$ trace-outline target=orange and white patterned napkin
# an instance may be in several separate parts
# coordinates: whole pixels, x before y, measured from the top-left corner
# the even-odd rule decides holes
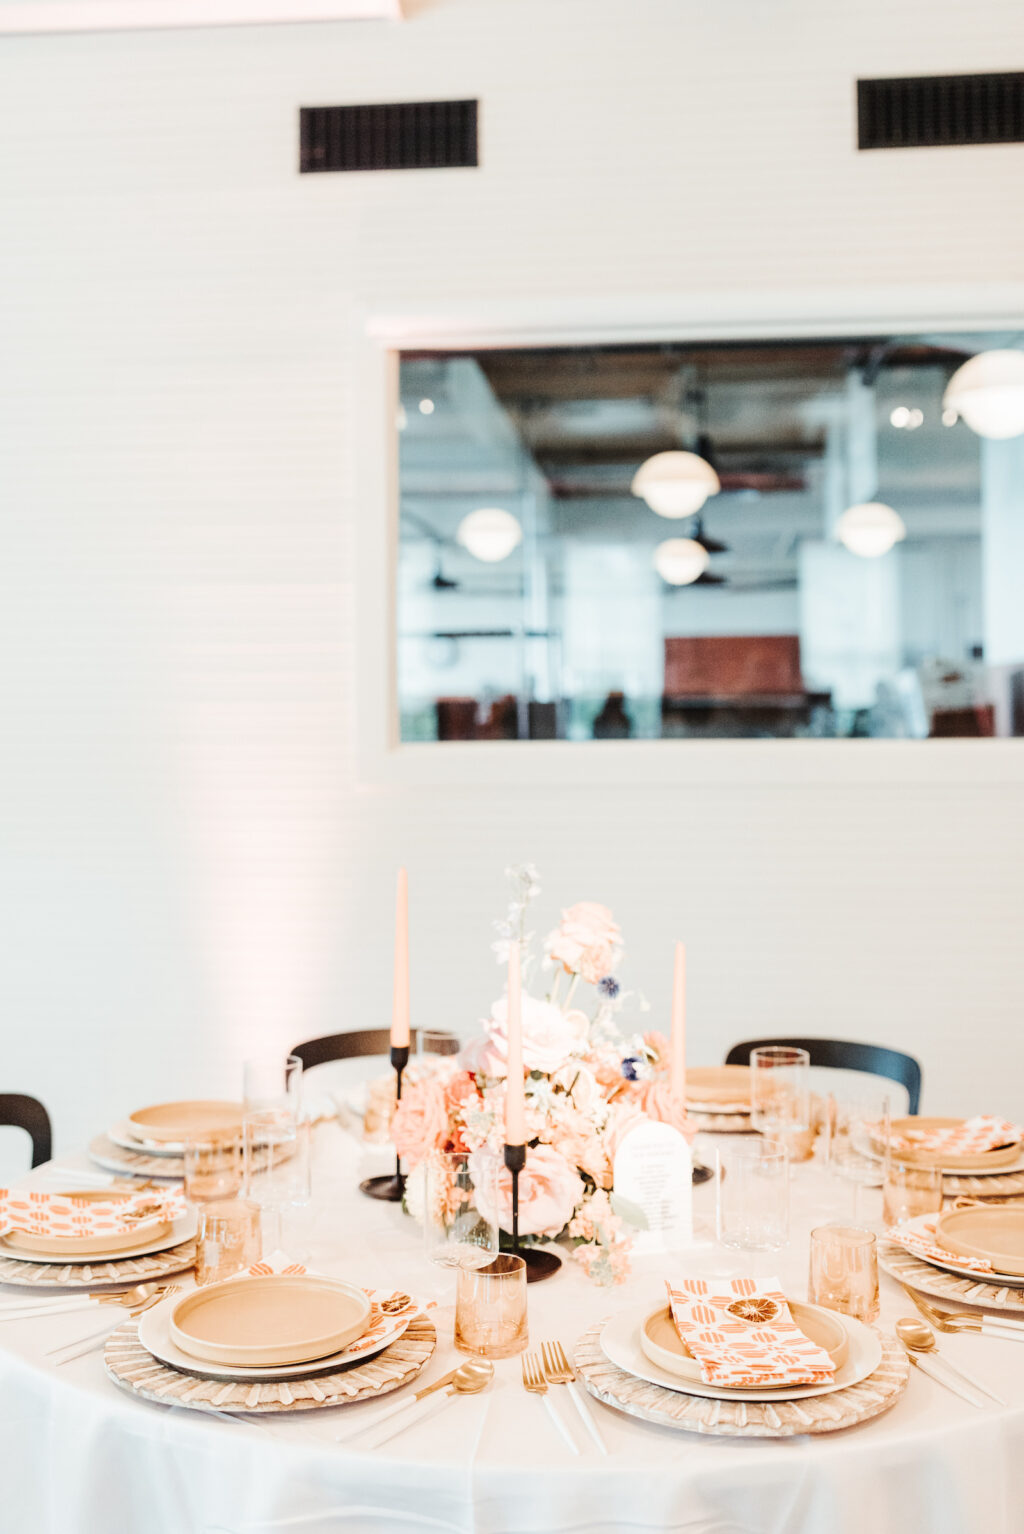
[[[926,1262],[936,1262],[942,1265],[950,1263],[980,1275],[994,1273],[993,1265],[986,1259],[968,1257],[951,1251],[941,1245],[938,1238],[936,1221],[930,1217],[920,1216],[903,1226],[888,1228],[885,1234],[888,1239],[904,1248],[908,1253]]]
[[[976,1116],[957,1125],[925,1131],[911,1131],[890,1137],[894,1151],[925,1151],[931,1154],[940,1153],[957,1156],[979,1154],[1021,1141],[1024,1137],[1024,1128],[1009,1121],[991,1116]]]
[[[755,1387],[763,1385],[813,1385],[833,1382],[836,1368],[830,1354],[807,1337],[795,1323],[778,1279],[691,1279],[666,1284],[673,1318],[678,1335],[700,1366],[702,1378],[708,1384],[732,1388]]]
[[[114,1236],[136,1231],[143,1233],[149,1225],[173,1221],[186,1213],[185,1199],[180,1189],[163,1192],[141,1192],[126,1198],[98,1199],[94,1196],[78,1197],[74,1194],[56,1194],[30,1189],[0,1189],[0,1236],[14,1230],[30,1235],[46,1237],[93,1237],[107,1234]]]

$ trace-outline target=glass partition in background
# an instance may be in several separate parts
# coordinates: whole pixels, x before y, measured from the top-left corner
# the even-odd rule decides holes
[[[975,395],[957,395],[959,368],[976,354],[1015,346],[1012,335],[949,334],[747,344],[657,345],[403,354],[400,363],[400,532],[397,574],[398,693],[402,741],[703,738],[913,738],[1024,735],[1024,435],[985,437],[974,426],[1024,429],[1024,383],[990,393],[988,418]]]

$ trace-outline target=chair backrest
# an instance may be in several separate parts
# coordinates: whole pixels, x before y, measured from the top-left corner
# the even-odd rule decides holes
[[[359,1030],[329,1035],[308,1040],[294,1047],[291,1052],[301,1060],[304,1072],[326,1062],[375,1055],[387,1055],[390,1050],[390,1032],[387,1028]],[[417,1040],[416,1032],[412,1031],[410,1041],[410,1049],[415,1051]]]
[[[52,1132],[50,1118],[43,1104],[33,1097],[22,1094],[0,1094],[0,1124],[20,1128],[29,1134],[32,1144],[32,1167],[50,1160],[52,1152]]]
[[[921,1066],[913,1056],[886,1047],[847,1041],[818,1038],[771,1037],[745,1041],[732,1047],[726,1057],[726,1064],[747,1064],[752,1049],[772,1045],[804,1049],[809,1053],[811,1065],[862,1072],[891,1079],[903,1085],[908,1093],[908,1112],[915,1116],[919,1111],[922,1077]]]

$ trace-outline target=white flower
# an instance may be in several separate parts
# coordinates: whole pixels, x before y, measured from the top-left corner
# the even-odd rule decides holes
[[[562,1065],[570,1055],[585,1047],[589,1026],[587,1016],[579,1011],[564,1012],[552,1003],[539,1000],[524,994],[521,1001],[522,1045],[523,1062],[527,1071],[538,1070],[547,1073]],[[502,1059],[507,1059],[507,996],[494,1003],[485,1027],[494,1050]]]

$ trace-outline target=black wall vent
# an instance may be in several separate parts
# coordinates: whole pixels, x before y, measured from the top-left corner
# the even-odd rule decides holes
[[[300,169],[301,173],[445,168],[478,165],[478,101],[462,100],[308,108],[300,109]]]
[[[861,150],[973,145],[1024,142],[1024,72],[858,80],[858,114],[859,146]]]

